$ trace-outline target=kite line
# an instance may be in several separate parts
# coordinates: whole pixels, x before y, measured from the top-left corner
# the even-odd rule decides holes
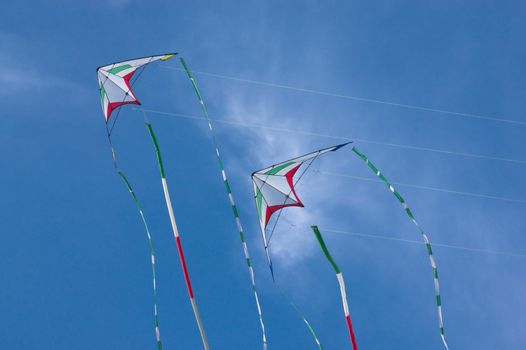
[[[311,228],[318,241],[319,244],[325,256],[329,262],[336,274],[337,279],[340,287],[340,291],[346,322],[349,332],[352,345],[354,350],[358,349],[354,331],[353,329],[348,303],[347,301],[345,285],[342,273],[332,257],[329,251],[317,226],[311,226]]]
[[[213,121],[219,123],[240,127],[260,129],[279,132],[283,132],[302,135],[335,139],[340,140],[353,140],[357,142],[365,143],[397,148],[442,154],[447,155],[486,160],[508,162],[518,164],[526,164],[526,160],[470,153],[467,152],[455,151],[445,149],[395,143],[384,142],[358,138],[341,136],[323,133],[313,132],[305,130],[301,130],[270,126],[253,123],[242,122],[238,121],[214,118]],[[160,115],[171,116],[191,120],[196,120],[205,119],[198,116],[180,113],[176,113],[165,111],[149,109],[144,109],[144,111],[155,113]]]
[[[369,239],[378,239],[387,240],[395,242],[407,243],[412,244],[425,245],[425,242],[418,240],[412,240],[384,235],[359,232],[347,231],[335,229],[326,229],[325,227],[324,231],[329,232],[364,238]],[[433,245],[435,247],[441,247],[477,253],[499,255],[520,258],[526,258],[526,254],[507,251],[498,251],[480,248],[463,246],[448,244],[438,243],[434,242]],[[294,225],[289,222],[290,226],[296,226]]]
[[[229,199],[243,248],[244,254],[248,268],[251,284],[257,308],[263,341],[263,349],[267,350],[267,340],[264,322],[256,285],[254,271],[245,237],[244,230],[240,220],[239,213],[235,201],[220,154],[218,144],[205,104],[189,68],[183,58],[179,58],[190,80],[195,91],[202,109],[203,113],[205,116],[215,149],[216,155],[223,180]]]
[[[384,175],[372,163],[368,158],[355,147],[351,149],[357,156],[363,160],[366,164],[375,174],[389,189],[397,199],[404,209],[404,210],[421,234],[425,244],[430,262],[433,272],[435,290],[436,302],[438,315],[440,335],[446,349],[448,349],[448,345],[445,338],[444,327],[442,312],[442,307],[438,274],[436,263],[434,259],[430,242],[425,232],[415,219],[405,200],[394,188]]]
[[[454,190],[445,188],[434,187],[416,184],[409,183],[397,182],[392,181],[391,184],[399,186],[429,191],[446,193],[447,194],[452,194],[470,197],[477,199],[486,199],[503,201],[513,203],[526,204],[526,199],[513,198],[500,196],[496,196],[487,194]],[[383,181],[366,177],[351,175],[340,173],[328,172],[316,170],[312,171],[324,175],[340,177],[356,180],[383,184]]]
[[[526,125],[526,122],[518,120],[494,117],[471,113],[461,112],[418,105],[407,104],[377,99],[342,94],[319,90],[305,88],[277,83],[243,78],[210,72],[198,71],[194,71],[196,74],[234,81],[275,88],[318,95],[357,101],[367,103],[372,103],[406,109],[444,114],[456,117],[460,117],[497,122],[519,125]],[[169,66],[164,67],[163,69],[180,70],[180,68]]]
[[[166,178],[165,171],[158,142],[150,122],[146,121],[146,126],[153,142],[160,172],[162,185],[167,208],[171,223],[173,234],[175,239],[180,260],[191,304],[205,350],[209,349],[208,341],[206,335],[200,316],[195,299],[187,266],[183,251],[179,233],[174,215]]]

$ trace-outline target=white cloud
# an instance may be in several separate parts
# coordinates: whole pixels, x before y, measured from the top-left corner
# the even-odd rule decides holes
[[[56,88],[65,88],[69,89],[74,88],[78,90],[79,86],[72,81],[63,79],[46,73],[46,70],[42,67],[38,67],[28,60],[20,59],[25,56],[21,53],[26,52],[29,45],[19,38],[4,33],[0,33],[0,83],[2,87],[0,94],[4,95],[8,95],[24,93],[33,93],[40,90]]]
[[[301,208],[286,208],[281,215],[274,234],[270,242],[270,246],[272,258],[283,268],[294,268],[318,252],[317,243],[311,231],[311,225],[330,221],[334,216],[326,204],[344,200],[338,196],[338,188],[325,177],[315,173],[315,164],[298,185],[298,195],[307,207]],[[321,145],[314,140],[301,135],[249,128],[243,129],[239,128],[239,138],[244,140],[245,152],[238,158],[238,162],[246,162],[245,157],[249,158],[251,163],[261,168],[298,156],[328,145]],[[297,129],[297,123],[294,118],[288,118],[272,108],[273,102],[267,97],[259,99],[254,103],[248,102],[248,92],[237,89],[235,94],[225,97],[229,120],[260,125],[273,125],[292,130]],[[310,121],[306,119],[301,122],[301,129],[309,130]],[[245,168],[237,164],[232,169],[246,172]],[[267,228],[267,237],[272,230],[273,220]],[[315,162],[322,162],[321,158]],[[278,217],[276,213],[273,218]]]

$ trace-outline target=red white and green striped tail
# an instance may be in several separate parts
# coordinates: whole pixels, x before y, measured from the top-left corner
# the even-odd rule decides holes
[[[442,307],[437,267],[433,254],[430,242],[426,233],[416,220],[403,197],[398,192],[387,179],[369,159],[355,147],[351,149],[357,156],[361,158],[380,180],[385,184],[401,205],[407,215],[417,228],[420,233],[425,244],[430,263],[433,271],[434,286],[435,292],[435,297],[438,315],[439,327],[440,335],[445,348],[448,349],[448,345],[445,338],[443,317],[442,312]]]
[[[312,229],[325,256],[329,262],[336,274],[337,279],[339,284],[341,296],[344,312],[346,322],[349,332],[353,350],[357,350],[358,349],[354,331],[351,320],[349,308],[347,300],[346,291],[345,285],[342,273],[332,257],[329,251],[317,226],[311,226]]]
[[[273,214],[286,207],[304,207],[296,192],[294,177],[301,166],[305,163],[325,153],[335,151],[350,143],[346,143],[322,149],[279,163],[255,172],[252,175],[255,202],[263,240],[267,256],[269,266],[273,276],[273,269],[272,264],[268,250],[268,241],[266,233],[266,228]]]
[[[164,167],[158,142],[150,122],[146,122],[146,126],[154,145],[156,155],[160,173],[162,186],[166,204],[178,253],[190,301],[201,337],[204,349],[205,350],[209,350],[209,345],[205,331],[197,306],[186,261],[184,254],[178,229],[176,222],[168,187],[167,180],[166,180]]]
[[[167,54],[157,55],[140,58],[124,61],[114,63],[97,68],[97,72],[102,109],[107,123],[113,111],[119,107],[126,104],[141,104],[133,92],[130,83],[132,77],[138,69],[150,63],[160,60],[164,61],[176,55],[176,53],[169,53]]]

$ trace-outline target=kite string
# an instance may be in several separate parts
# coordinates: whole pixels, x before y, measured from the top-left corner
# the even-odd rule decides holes
[[[254,271],[243,228],[235,201],[227,176],[219,150],[219,146],[203,99],[187,65],[183,58],[179,58],[192,84],[202,108],[203,113],[205,116],[212,139],[218,163],[229,199],[240,238],[243,248],[245,259],[247,263],[250,280],[258,313],[259,321],[262,334],[263,348],[265,350],[267,349],[267,340],[262,311],[257,290]]]
[[[502,157],[485,155],[435,148],[402,144],[376,141],[372,140],[356,138],[351,139],[357,142],[366,143],[397,148],[442,154],[470,158],[507,162],[518,164],[526,164],[526,160]],[[221,119],[211,119],[215,122],[230,125],[249,128],[254,128],[272,131],[289,133],[309,136],[329,138],[334,139],[348,141],[352,138],[348,137],[308,131],[278,127],[266,126],[257,124]],[[145,111],[155,113],[161,115],[172,116],[180,118],[195,120],[204,119],[200,117],[186,114],[168,112],[159,110],[145,109]]]
[[[504,201],[509,202],[522,204],[526,204],[526,199],[513,198],[507,197],[497,196],[481,193],[469,192],[428,186],[408,183],[396,182],[392,181],[391,184],[395,185],[423,190],[453,194],[472,197],[479,199],[487,199]],[[329,172],[317,170],[312,170],[315,172],[322,175],[341,177],[355,180],[364,181],[383,184],[383,181],[364,177],[339,173]]]
[[[442,307],[437,267],[434,259],[430,242],[425,232],[415,219],[411,211],[402,196],[398,193],[387,179],[372,163],[368,158],[355,147],[351,149],[357,156],[363,160],[366,164],[375,174],[380,179],[381,179],[397,199],[404,209],[405,212],[420,232],[426,246],[428,255],[433,272],[437,309],[438,315],[440,334],[444,345],[447,350],[448,346],[445,338],[443,318],[442,315]]]
[[[364,238],[369,239],[379,239],[392,241],[406,243],[414,244],[425,245],[425,242],[420,241],[394,237],[385,235],[377,234],[372,234],[363,232],[359,232],[347,231],[330,228],[324,228],[324,232],[328,232]],[[442,243],[438,243],[434,242],[432,246],[466,251],[479,253],[508,256],[522,258],[526,258],[526,254],[507,251],[498,251],[480,248],[448,244]],[[292,222],[284,216],[280,220],[286,221],[288,225],[292,228],[297,229],[298,226]]]
[[[343,234],[358,237],[369,239],[379,239],[392,241],[406,243],[414,244],[425,245],[425,242],[420,241],[394,237],[385,235],[365,233],[361,232],[357,232],[347,231],[327,228],[323,231],[339,234]],[[522,253],[518,253],[506,251],[498,251],[480,248],[462,246],[449,244],[439,243],[434,242],[433,245],[435,247],[441,247],[479,253],[499,255],[522,258],[526,258],[526,254]],[[296,226],[289,222],[288,222],[292,226]]]
[[[351,100],[368,103],[374,103],[389,106],[414,110],[450,115],[456,117],[460,117],[505,123],[519,125],[526,125],[525,121],[493,117],[470,113],[460,112],[429,107],[393,102],[370,98],[341,94],[318,90],[303,88],[281,84],[235,77],[222,74],[200,71],[193,71],[197,74],[246,83],[257,85],[283,89],[300,92]],[[163,69],[180,70],[180,68],[167,66]]]

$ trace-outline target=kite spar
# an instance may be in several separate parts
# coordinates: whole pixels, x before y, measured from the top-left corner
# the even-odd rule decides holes
[[[107,134],[111,150],[115,168],[118,169],[116,157],[116,153],[111,141],[111,133],[115,123],[110,128],[108,123],[113,111],[126,104],[140,104],[132,90],[132,85],[131,80],[134,75],[140,68],[144,69],[148,64],[158,60],[165,61],[176,55],[175,53],[161,55],[151,56],[126,61],[118,62],[99,67],[97,71],[100,95],[103,112],[105,117]],[[209,349],[206,337],[196,304],[177,228],[169,194],[159,147],[150,123],[147,121],[146,125],[149,133],[153,141],[161,174],[163,190],[182,267],[191,303],[204,346],[205,350]],[[156,296],[155,267],[155,259],[153,251],[153,246],[150,233],[143,214],[142,210],[129,182],[122,172],[118,171],[119,175],[124,182],[129,192],[132,194],[146,230],[150,243],[152,258],[152,268],[154,276],[154,296]],[[162,350],[157,314],[157,306],[154,302],[156,333],[158,349]],[[115,121],[120,113],[119,108]]]
[[[231,206],[239,234],[248,268],[251,283],[257,308],[262,335],[263,341],[263,349],[267,350],[267,341],[261,306],[260,305],[255,279],[254,271],[245,237],[244,230],[240,220],[239,213],[235,201],[220,154],[217,140],[205,105],[201,95],[189,68],[183,58],[179,58],[190,80],[195,91],[204,114],[210,131],[215,149],[215,151],[219,166]]]
[[[431,245],[426,233],[416,220],[403,197],[395,189],[387,179],[369,159],[354,146],[352,150],[357,156],[363,160],[366,164],[375,174],[389,189],[397,199],[410,219],[412,221],[419,231],[425,244],[430,262],[433,272],[435,291],[436,301],[438,316],[440,335],[446,350],[449,348],[445,338],[444,327],[442,312],[442,307],[437,267],[432,251]]]
[[[351,342],[354,350],[358,349],[354,331],[352,326],[352,322],[350,317],[350,313],[348,304],[346,294],[345,284],[342,273],[332,257],[329,251],[317,226],[311,226],[311,230],[312,229],[325,256],[329,262],[335,272],[340,288],[341,297],[347,326],[349,331]]]

